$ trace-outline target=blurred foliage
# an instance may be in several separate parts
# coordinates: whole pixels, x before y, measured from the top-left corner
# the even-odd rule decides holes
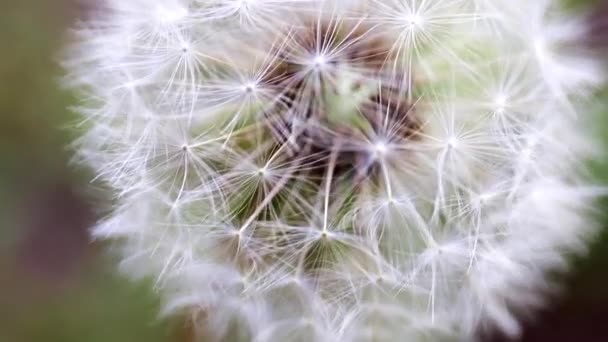
[[[75,7],[76,1],[62,0],[6,0],[0,2],[0,39],[3,43],[3,52],[0,56],[0,162],[0,342],[106,342],[169,341],[173,329],[158,319],[159,303],[149,284],[135,284],[114,273],[114,265],[98,253],[96,246],[89,241],[86,231],[94,219],[82,189],[86,189],[89,175],[76,173],[69,165],[70,153],[67,147],[73,138],[66,126],[73,121],[73,115],[67,108],[75,102],[73,96],[59,87],[62,72],[58,64],[66,28],[85,6]]]
[[[96,262],[87,264],[87,271],[80,275],[78,281],[60,290],[48,286],[43,288],[33,279],[18,278],[10,280],[2,279],[2,293],[11,293],[11,298],[0,299],[0,341],[31,342],[135,342],[139,341],[152,342],[168,341],[170,334],[169,328],[162,324],[156,315],[158,304],[151,295],[148,284],[130,284],[103,270],[103,266]]]
[[[65,147],[69,138],[61,130],[57,129],[61,122],[65,122],[69,113],[66,108],[72,101],[69,94],[58,89],[57,82],[59,71],[54,59],[60,44],[61,33],[69,19],[66,14],[66,1],[5,1],[0,4],[0,39],[5,45],[5,52],[0,57],[0,129],[0,188],[5,191],[0,191],[0,222],[3,226],[14,226],[19,223],[9,221],[16,216],[8,214],[18,212],[17,204],[22,202],[27,192],[45,183],[53,182],[60,178],[70,177],[65,169],[66,161]],[[10,237],[6,236],[11,230],[2,230],[2,247],[13,245]]]

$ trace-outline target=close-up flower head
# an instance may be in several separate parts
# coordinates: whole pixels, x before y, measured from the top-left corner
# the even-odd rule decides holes
[[[92,239],[103,243],[127,278],[151,280],[153,290],[161,297],[161,317],[178,317],[190,328],[192,341],[481,341],[484,332],[494,331],[513,339],[522,335],[522,322],[546,306],[561,284],[554,274],[569,270],[571,256],[583,256],[601,228],[599,203],[607,191],[590,171],[590,161],[604,158],[605,147],[596,129],[597,95],[608,75],[602,53],[590,39],[589,15],[557,0],[103,0],[90,3],[68,34],[70,42],[61,54],[62,84],[76,94],[74,136],[70,145],[74,167],[91,170],[90,186],[106,195],[96,204],[99,220],[91,228]]]

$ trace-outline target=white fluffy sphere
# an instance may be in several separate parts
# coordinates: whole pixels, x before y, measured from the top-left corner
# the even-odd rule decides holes
[[[601,149],[585,126],[593,89],[602,83],[606,73],[581,42],[586,27],[552,0],[103,0],[90,19],[74,30],[76,38],[65,61],[69,84],[83,93],[81,112],[86,131],[76,143],[79,160],[96,170],[97,180],[112,188],[115,209],[94,230],[95,237],[112,239],[121,250],[122,268],[134,277],[153,277],[166,302],[166,313],[183,312],[207,319],[206,327],[219,339],[263,341],[406,341],[467,340],[486,321],[515,336],[520,329],[513,312],[537,307],[542,301],[538,292],[548,287],[547,272],[565,266],[564,254],[583,250],[587,239],[596,229],[591,215],[596,197],[604,191],[590,184],[583,164]]]

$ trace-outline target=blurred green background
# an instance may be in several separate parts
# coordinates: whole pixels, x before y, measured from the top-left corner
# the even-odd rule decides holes
[[[0,39],[3,51],[0,55],[0,342],[124,342],[186,341],[186,333],[179,322],[168,322],[157,319],[159,301],[150,290],[149,284],[131,282],[116,274],[111,259],[103,254],[103,247],[89,241],[87,230],[99,215],[92,208],[88,180],[92,176],[69,165],[70,153],[67,147],[74,137],[66,127],[76,119],[66,108],[75,103],[75,99],[57,85],[62,73],[57,61],[62,48],[66,29],[78,17],[84,17],[95,0],[0,0]],[[608,328],[604,321],[608,311],[608,228],[591,248],[590,257],[573,260],[573,272],[566,277],[563,295],[551,299],[552,306],[544,311],[533,321],[526,323],[523,341],[608,341]],[[595,27],[590,38],[591,44],[608,46],[608,1],[572,1],[576,5],[596,6],[591,20]],[[608,144],[608,120],[604,119],[608,110],[608,90],[598,93],[602,100],[597,109]],[[602,160],[593,165],[593,171],[608,184],[608,168]],[[503,340],[489,333],[484,339],[491,341]]]

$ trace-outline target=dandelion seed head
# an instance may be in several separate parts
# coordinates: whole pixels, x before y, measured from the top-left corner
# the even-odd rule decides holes
[[[519,333],[518,312],[539,307],[549,271],[564,268],[568,253],[581,253],[596,227],[593,217],[594,203],[606,191],[592,184],[583,165],[601,150],[582,119],[588,117],[594,88],[604,83],[606,72],[597,57],[580,44],[585,25],[560,6],[559,1],[415,0],[157,0],[154,5],[142,0],[105,0],[91,19],[75,29],[75,40],[65,60],[68,84],[86,95],[78,108],[85,133],[74,143],[77,160],[96,171],[95,180],[110,188],[115,208],[93,231],[95,238],[114,240],[122,258],[120,268],[133,277],[153,277],[155,288],[164,298],[163,314],[185,313],[220,340],[266,341],[287,340],[334,341],[391,340],[473,340],[478,329],[491,324],[511,335]]]

